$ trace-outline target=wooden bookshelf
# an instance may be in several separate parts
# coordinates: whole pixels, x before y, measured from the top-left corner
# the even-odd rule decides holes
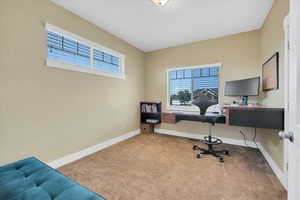
[[[141,123],[146,124],[157,124],[161,123],[161,102],[156,102],[142,101],[144,102],[140,102],[140,115]],[[147,123],[147,119],[153,120],[157,120],[157,123]]]

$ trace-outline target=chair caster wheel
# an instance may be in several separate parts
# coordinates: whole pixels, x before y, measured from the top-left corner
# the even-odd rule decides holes
[[[230,155],[229,151],[227,150],[225,150],[225,155]]]
[[[197,146],[193,146],[193,148],[192,148],[194,151],[199,149],[198,148]]]
[[[202,155],[198,154],[197,153],[196,158],[200,159],[202,157],[200,156]]]
[[[218,160],[223,163],[224,161],[224,157],[223,159],[222,157]]]

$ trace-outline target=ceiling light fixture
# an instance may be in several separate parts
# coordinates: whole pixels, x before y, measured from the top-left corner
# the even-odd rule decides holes
[[[170,0],[152,0],[153,4],[154,3],[158,6],[163,6]]]

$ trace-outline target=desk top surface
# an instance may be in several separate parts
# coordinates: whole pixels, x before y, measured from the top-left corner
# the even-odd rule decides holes
[[[259,105],[251,106],[246,106],[236,105],[238,106],[232,105],[225,105],[224,104],[223,109],[234,110],[283,110],[284,108],[275,107],[271,107]]]
[[[224,109],[231,110],[262,110],[266,109],[271,110],[284,110],[284,108],[280,108],[270,107],[260,105],[252,106],[246,106],[236,105],[238,106],[232,105],[226,105],[222,108]],[[165,110],[161,112],[164,113],[168,114],[183,115],[200,115],[200,111],[189,111],[171,110]],[[211,116],[222,115],[222,114],[213,113],[211,112],[207,112],[206,114],[207,116]]]
[[[164,110],[166,111],[162,111],[162,113],[177,114],[181,114],[194,115],[198,115],[201,113],[198,111],[186,111],[172,110]]]
[[[172,114],[179,115],[189,115],[196,116],[200,116],[200,111],[178,111],[174,110],[172,111],[168,110],[170,111],[163,111],[162,113]],[[204,115],[207,116],[216,116],[221,115],[223,114],[211,113],[213,112],[208,112]]]
[[[165,123],[176,123],[182,120],[195,121],[213,123],[221,123],[229,125],[250,127],[261,128],[266,128],[282,130],[284,129],[283,118],[284,108],[274,108],[259,106],[227,106],[222,108],[225,110],[224,114],[205,113],[207,115],[200,115],[200,111],[184,111],[168,110],[162,112],[162,117],[167,119],[170,118],[172,119],[168,122]],[[278,121],[278,123],[274,123],[274,119]],[[271,120],[265,120],[264,118],[267,118]],[[237,112],[239,110],[242,112]],[[236,112],[229,112],[234,111]]]

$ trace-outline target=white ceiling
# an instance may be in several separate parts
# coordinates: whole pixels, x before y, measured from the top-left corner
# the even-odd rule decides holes
[[[146,52],[180,45],[193,42],[210,39],[247,31],[258,29],[261,27],[267,15],[273,4],[273,0],[170,0],[165,6],[161,7],[155,6],[151,0],[51,0],[55,3],[65,8],[89,21],[103,29],[126,41],[141,50]]]

